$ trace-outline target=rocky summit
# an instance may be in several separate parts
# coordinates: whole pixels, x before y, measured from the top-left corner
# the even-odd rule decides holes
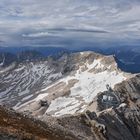
[[[119,69],[114,56],[107,56],[89,51],[85,52],[66,54],[56,59],[49,57],[43,60],[31,60],[18,63],[13,63],[6,67],[0,67],[0,105],[1,103],[0,112],[1,116],[0,127],[0,139],[4,140],[13,139],[11,140],[20,139],[34,139],[40,140],[45,139],[60,140],[58,139],[65,140],[140,140],[140,74],[135,74],[127,73]]]

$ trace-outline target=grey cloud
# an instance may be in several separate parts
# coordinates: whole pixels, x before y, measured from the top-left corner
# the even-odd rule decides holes
[[[139,38],[140,30],[140,1],[138,0],[99,0],[85,0],[87,1],[79,0],[10,0],[12,1],[6,0],[1,0],[0,7],[0,31],[3,36],[1,35],[3,40],[9,45],[14,44],[14,45],[18,44],[25,44],[27,45],[33,42],[38,44],[42,41],[44,45],[47,36],[46,42],[51,42],[47,39],[54,40],[55,39],[59,42],[57,39],[63,40],[67,38],[71,41],[73,40],[72,37],[73,37],[79,41],[77,35],[82,36],[85,41],[94,42],[104,41],[110,42],[118,39],[120,41],[124,40],[131,39],[137,40]],[[135,38],[131,36],[135,34]],[[37,39],[38,40],[33,40],[33,38]],[[32,38],[28,40],[27,38]],[[39,41],[37,38],[40,38]]]

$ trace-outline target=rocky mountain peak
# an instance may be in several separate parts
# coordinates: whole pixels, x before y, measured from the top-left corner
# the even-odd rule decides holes
[[[102,92],[106,90],[106,85],[109,85],[112,89],[118,83],[119,83],[131,77],[132,75],[121,71],[117,66],[117,64],[115,61],[114,56],[107,56],[92,52],[81,52],[79,53],[65,54],[55,62],[51,61],[53,63],[49,63],[49,68],[53,68],[55,73],[52,75],[58,75],[58,71],[60,73],[60,77],[53,82],[48,85],[50,86],[44,87],[36,92],[36,96],[32,97],[31,100],[27,100],[27,102],[23,102],[15,106],[15,109],[17,109],[21,111],[28,111],[34,115],[37,116],[41,116],[46,114],[54,116],[61,116],[69,114],[73,114],[81,112],[83,112],[87,107],[96,97],[99,92]],[[46,104],[39,104],[43,102]]]

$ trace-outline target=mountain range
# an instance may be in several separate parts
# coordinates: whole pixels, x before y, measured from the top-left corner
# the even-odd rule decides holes
[[[105,48],[98,47],[94,46],[96,47],[90,47],[74,49],[70,48],[53,47],[0,47],[0,64],[3,60],[4,55],[5,57],[5,65],[7,65],[15,61],[21,62],[22,61],[39,59],[43,59],[49,56],[51,56],[55,58],[61,57],[64,53],[69,53],[67,54],[78,52],[88,51],[92,51],[106,55],[112,55],[112,53],[115,57],[115,59],[120,69],[121,69],[124,71],[134,73],[139,73],[140,71],[140,61],[139,63],[140,56],[140,52],[139,48],[127,46],[114,47],[110,48],[104,47]]]
[[[83,52],[74,52],[69,53],[65,52],[61,52],[61,55],[55,56],[43,57],[36,53],[26,53],[28,57],[24,54],[25,59],[20,59],[20,61],[14,61],[6,65],[1,66],[0,71],[0,102],[1,106],[0,112],[2,117],[0,122],[0,139],[40,139],[51,139],[86,140],[140,140],[140,120],[139,116],[140,110],[140,75],[127,72],[121,70],[116,60],[116,56],[112,55],[105,55],[89,51],[85,51]],[[27,122],[31,123],[29,131],[23,122]],[[36,131],[30,131],[32,129]],[[33,57],[37,55],[38,57]],[[12,108],[11,110],[7,108]],[[18,124],[19,130],[17,127]]]

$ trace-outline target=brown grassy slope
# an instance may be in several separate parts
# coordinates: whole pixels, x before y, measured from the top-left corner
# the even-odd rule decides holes
[[[7,110],[7,109],[0,106],[0,137],[3,135],[14,137],[16,137],[17,140],[25,139],[26,140],[67,140],[73,140],[75,139],[71,137],[73,136],[66,136],[58,130],[55,130],[55,133],[53,129],[48,127],[47,125],[40,121],[32,119],[15,112],[11,110]]]

